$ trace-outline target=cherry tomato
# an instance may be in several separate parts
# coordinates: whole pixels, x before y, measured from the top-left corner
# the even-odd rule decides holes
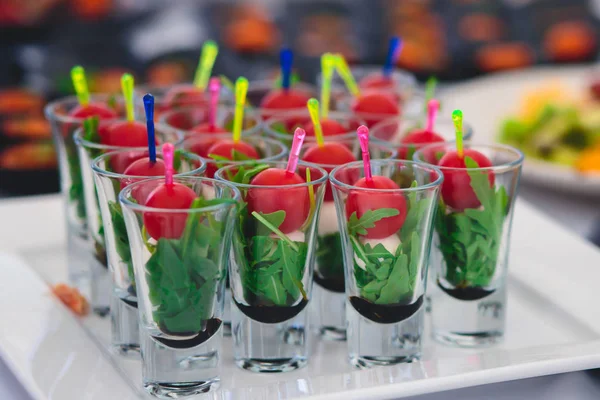
[[[203,90],[193,87],[175,87],[166,93],[162,102],[164,108],[171,109],[187,106],[208,106],[208,98]]]
[[[158,158],[157,157],[156,162],[152,163],[149,158],[145,157],[137,160],[130,164],[124,171],[124,175],[139,176],[146,176],[151,177],[164,176],[166,168],[163,160]],[[132,197],[140,204],[145,204],[146,200],[151,192],[156,188],[157,183],[151,182],[147,185],[136,186],[132,191]],[[120,181],[120,186],[122,189],[138,180],[127,178]]]
[[[144,150],[133,150],[126,152],[117,154],[111,157],[110,161],[110,165],[113,171],[113,172],[121,174],[125,172],[125,171],[131,164],[137,160],[141,159],[148,156],[148,152]]]
[[[219,155],[228,159],[232,160],[232,151],[235,150],[253,159],[261,158],[255,148],[246,142],[240,141],[236,143],[232,140],[217,140],[208,148],[206,157],[210,157],[211,154]],[[208,163],[205,173],[207,177],[213,177],[218,168],[218,165],[214,163]]]
[[[395,116],[400,114],[400,109],[397,103],[394,99],[392,95],[384,93],[366,93],[358,97],[354,102],[352,106],[353,111],[360,116],[364,115],[364,119],[368,126],[372,126],[376,123],[390,116]]]
[[[321,124],[324,136],[330,136],[348,133],[351,130],[341,124],[337,120],[326,119],[321,120]],[[312,121],[304,125],[304,129],[307,136],[315,136],[315,130]]]
[[[212,125],[210,123],[206,122],[198,125],[191,129],[191,132],[196,133],[204,134],[223,133],[228,133],[228,131],[220,126]]]
[[[330,165],[336,166],[356,161],[355,157],[348,147],[340,143],[332,142],[327,142],[322,146],[314,145],[305,152],[302,159],[306,162],[318,164],[331,173],[332,167],[326,167],[326,165]],[[333,201],[333,194],[329,181],[326,187],[324,201]],[[358,179],[358,171],[356,171],[356,175],[352,181],[353,182]]]
[[[277,89],[268,93],[263,99],[261,103],[261,108],[272,110],[287,110],[305,108],[308,100],[310,99],[310,95],[302,91],[291,89],[286,90],[282,89]]]
[[[146,125],[143,123],[135,121],[124,121],[112,124],[108,129],[105,136],[107,142],[103,144],[121,147],[143,147],[148,145]]]
[[[183,233],[188,215],[188,213],[167,213],[155,211],[146,211],[143,215],[143,222],[147,232],[153,238],[157,240],[161,238],[174,239],[179,238]],[[147,198],[145,205],[148,207],[168,209],[189,209],[193,201],[197,196],[193,190],[182,184],[174,183],[171,185],[161,184],[152,191]]]
[[[440,142],[444,142],[446,140],[438,134],[424,129],[419,129],[411,132],[401,139],[401,145],[398,151],[398,155],[399,159],[407,160],[411,160],[414,152],[427,144]],[[428,162],[431,158],[425,155]],[[434,156],[432,160],[436,160]]]
[[[384,218],[376,222],[374,227],[367,229],[367,234],[363,236],[370,239],[382,239],[396,233],[402,226],[406,218],[407,212],[407,206],[405,197],[400,193],[367,192],[355,190],[351,190],[348,196],[346,204],[346,213],[348,219],[355,211],[359,220],[365,212],[369,210],[375,210],[385,208],[393,208],[399,211],[399,215]],[[372,182],[367,182],[365,178],[359,179],[354,185],[362,188],[383,189],[398,189],[398,185],[389,178],[381,176],[373,176]]]
[[[307,218],[310,210],[310,204],[308,188],[305,186],[292,188],[284,188],[280,189],[276,188],[252,188],[248,190],[247,197],[248,209],[251,214],[254,211],[267,214],[282,210],[286,213],[285,219],[279,228],[285,234],[298,230],[303,225]],[[279,186],[295,184],[301,184],[306,182],[296,173],[290,175],[286,170],[275,168],[269,168],[256,175],[250,184],[262,186]]]
[[[441,194],[445,204],[458,211],[473,208],[478,208],[481,204],[471,186],[471,180],[466,170],[453,170],[443,169],[444,179],[441,190]],[[482,168],[491,167],[492,163],[484,154],[472,149],[464,149],[463,158],[459,157],[456,151],[449,151],[440,159],[438,165],[447,168],[457,168],[462,169],[466,168],[464,157],[471,157]],[[495,180],[495,174],[491,171],[486,171],[491,188],[494,184]]]
[[[112,109],[106,105],[101,103],[88,103],[86,106],[79,105],[72,109],[69,115],[70,117],[84,119],[89,117],[96,116],[100,119],[109,119],[118,117],[117,113]]]
[[[359,86],[364,89],[382,89],[393,90],[396,85],[395,81],[391,77],[387,77],[380,73],[375,73],[367,76],[360,81]]]

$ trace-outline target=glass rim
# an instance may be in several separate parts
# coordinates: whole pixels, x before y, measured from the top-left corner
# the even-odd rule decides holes
[[[392,145],[388,142],[382,141],[369,141],[369,147],[374,146],[390,151],[391,155],[387,158],[382,158],[382,160],[387,160],[394,159],[397,157],[398,153],[397,149]],[[341,164],[333,164],[315,163],[311,162],[303,161],[306,165],[307,164],[324,168],[329,168],[333,169]],[[348,142],[352,139],[348,138],[347,139],[335,140],[330,140],[329,143],[336,142]],[[311,142],[313,143],[304,143],[301,150],[309,145],[313,146],[317,143]],[[356,138],[351,140],[354,141],[358,142],[358,138]],[[361,161],[360,159],[356,161]]]
[[[185,133],[187,132],[191,132],[193,128],[187,129],[175,128],[166,119],[178,113],[189,113],[191,112],[205,109],[208,114],[208,107],[186,106],[171,109],[160,114],[159,123],[167,127],[181,131]],[[242,136],[248,136],[258,133],[263,127],[262,122],[263,122],[257,108],[246,105],[244,108],[244,120],[249,117],[256,123],[254,126],[242,130],[241,132]],[[235,106],[220,102],[218,106],[218,110],[224,109],[233,113],[235,112]]]
[[[219,168],[215,173],[216,180],[228,182],[236,187],[246,189],[257,188],[266,189],[297,188],[316,185],[317,184],[321,184],[327,180],[329,176],[328,172],[324,169],[314,164],[307,163],[300,161],[298,162],[298,166],[302,166],[312,168],[319,170],[322,174],[321,178],[315,179],[311,176],[311,180],[312,181],[289,185],[260,185],[246,184],[233,182],[221,176],[223,171],[232,169],[240,165],[249,164],[266,164],[270,166],[275,166],[286,161],[273,161],[256,163],[251,161],[241,162],[236,165],[230,165]]]
[[[265,162],[274,161],[278,161],[277,157],[283,157],[288,154],[288,148],[281,142],[270,137],[256,136],[247,136],[242,138],[243,141],[252,140],[259,140],[264,141],[272,145],[276,145],[280,150],[280,152],[274,155],[254,160],[229,161],[221,160],[217,160],[207,157],[201,157],[208,164],[217,163],[221,162],[230,165],[247,163],[265,161]],[[222,133],[220,134],[211,134],[208,137],[202,134],[195,136],[194,135],[185,137],[182,145],[185,151],[192,152],[186,148],[190,141],[203,138],[207,139],[215,137],[218,138],[225,138],[232,139],[232,133]]]
[[[78,118],[72,117],[66,114],[60,114],[56,113],[56,110],[59,106],[73,103],[76,104],[80,104],[77,95],[69,95],[57,99],[47,103],[44,108],[44,116],[51,121],[55,120],[64,123],[73,123],[82,124],[85,118]],[[90,94],[90,99],[91,103],[95,99],[101,99],[115,97],[117,101],[124,102],[121,95],[104,94]],[[115,121],[124,118],[122,115],[115,118],[103,119],[101,121]]]
[[[382,120],[373,125],[369,130],[372,138],[377,138],[371,134],[373,131],[381,128],[395,123],[399,124],[405,121],[411,122],[414,121],[418,121],[420,122],[426,120],[427,116],[424,114],[404,114],[397,116],[392,116],[388,118]],[[435,122],[440,121],[453,123],[452,118],[448,116],[444,115],[438,115]],[[473,132],[473,128],[468,120],[463,120],[463,130],[468,130],[471,136]],[[465,134],[463,131],[463,135]]]
[[[129,175],[122,173],[118,173],[100,168],[98,164],[105,159],[107,159],[112,156],[128,153],[132,151],[148,151],[148,147],[137,147],[133,148],[123,148],[105,153],[93,159],[91,163],[91,167],[94,172],[99,175],[105,177],[117,179],[143,179],[164,177],[164,175],[149,176]],[[182,152],[188,157],[197,161],[200,161],[200,167],[199,167],[187,172],[174,174],[174,177],[193,175],[204,172],[207,168],[207,164],[204,158],[194,153],[184,149]],[[157,156],[163,152],[157,151]]]
[[[498,143],[480,143],[469,141],[464,141],[462,145],[466,148],[480,148],[506,151],[513,154],[516,158],[514,160],[491,166],[492,167],[465,168],[449,167],[434,165],[442,171],[456,171],[460,170],[475,171],[490,171],[496,173],[500,172],[500,173],[512,170],[522,165],[525,157],[522,151],[514,147]],[[426,150],[430,150],[438,147],[451,145],[457,143],[454,141],[448,141],[444,142],[434,143],[422,147],[413,154],[413,161],[425,163],[429,165],[433,165],[424,160],[418,159]]]
[[[380,189],[359,187],[339,181],[335,176],[338,172],[348,168],[361,167],[363,166],[363,161],[357,161],[341,165],[335,168],[331,171],[329,179],[334,186],[350,190],[356,190],[383,193],[402,193],[422,191],[438,187],[440,187],[444,180],[444,177],[442,171],[434,165],[419,161],[388,159],[384,160],[380,159],[375,159],[370,162],[375,165],[386,164],[398,164],[418,167],[437,174],[436,180],[432,182],[414,187],[391,189]]]
[[[134,147],[108,145],[92,142],[83,138],[82,133],[84,130],[84,126],[77,128],[73,134],[73,139],[78,146],[89,148],[104,150],[115,150],[130,149]],[[177,140],[173,144],[176,148],[181,146],[184,140],[184,135],[183,131],[173,127],[159,123],[155,123],[155,134],[161,135],[163,132],[170,131],[177,136]],[[122,118],[110,120],[108,121],[115,122],[123,122],[128,120]],[[133,121],[137,123],[142,121]]]
[[[241,193],[234,185],[229,182],[200,176],[174,176],[174,182],[179,183],[182,181],[191,181],[191,180],[211,183],[213,187],[215,183],[223,185],[232,190],[234,203],[224,203],[198,208],[174,209],[150,207],[133,202],[126,197],[126,193],[129,193],[138,186],[153,181],[164,181],[164,177],[154,177],[138,181],[130,184],[125,188],[121,190],[118,197],[121,204],[134,211],[147,212],[174,213],[189,213],[217,211],[238,203],[241,201]]]
[[[267,78],[263,78],[265,79],[249,80],[248,91],[254,90],[258,90],[263,89],[268,86],[269,89],[279,89],[274,87],[274,83],[278,80],[274,78],[271,79]],[[291,84],[292,89],[295,86],[300,86],[305,89],[309,91],[313,91],[317,92],[318,88],[317,86],[308,82],[303,81],[299,81]]]

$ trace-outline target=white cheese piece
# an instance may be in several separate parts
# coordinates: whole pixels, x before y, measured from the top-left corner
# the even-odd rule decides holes
[[[391,254],[395,254],[396,250],[401,244],[400,240],[396,234],[394,234],[382,239],[367,239],[361,238],[361,243],[364,245],[368,244],[372,247],[374,247],[378,244],[382,244]]]
[[[338,222],[336,210],[334,202],[324,202],[321,207],[320,211],[318,229],[318,235],[326,235],[339,232]]]
[[[205,200],[210,200],[215,199],[216,195],[215,194],[215,188],[207,184],[203,184],[202,187],[202,196],[203,196]]]

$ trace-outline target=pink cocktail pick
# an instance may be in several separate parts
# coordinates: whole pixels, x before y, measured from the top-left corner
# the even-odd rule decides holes
[[[174,151],[174,147],[171,143],[166,143],[162,145],[163,158],[165,165],[165,184],[171,186],[169,185],[173,185],[173,176],[174,172],[173,167]]]
[[[290,153],[286,170],[287,174],[294,174],[296,170],[299,159],[300,150],[304,140],[306,133],[302,128],[297,128],[295,131]]]
[[[210,97],[208,121],[211,128],[214,128],[216,125],[218,105],[219,100],[220,88],[220,80],[216,77],[212,77],[209,82],[209,93]]]
[[[372,182],[372,176],[370,160],[369,145],[369,130],[366,126],[362,125],[357,129],[357,133],[362,153],[363,164],[364,170],[365,180],[368,182]]]

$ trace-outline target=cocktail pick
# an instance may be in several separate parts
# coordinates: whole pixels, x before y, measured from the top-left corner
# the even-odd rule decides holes
[[[302,128],[296,128],[287,165],[286,170],[287,176],[295,173],[299,159],[300,150],[304,140],[306,133]]]
[[[385,63],[383,67],[383,75],[386,77],[390,77],[391,74],[400,54],[402,47],[402,41],[399,37],[395,36],[389,40],[388,50]]]
[[[152,163],[156,163],[156,148],[155,137],[154,114],[154,105],[155,101],[153,95],[148,93],[149,94],[144,95],[143,100],[145,112],[147,129],[148,141],[149,158]]]
[[[208,40],[203,44],[198,66],[195,73],[194,80],[194,86],[202,90],[205,90],[208,84],[216,58],[218,54],[219,49],[217,44],[212,40]]]
[[[427,118],[426,131],[431,134],[434,130],[434,128],[435,122],[439,108],[439,101],[435,99],[430,99],[427,105]]]
[[[216,77],[212,77],[209,82],[209,93],[210,97],[209,110],[208,121],[211,128],[214,128],[216,125],[218,106],[220,90],[220,80]]]
[[[362,125],[358,127],[357,132],[362,153],[363,164],[365,179],[367,183],[373,182],[372,176],[370,159],[369,146],[369,130],[366,126]]]
[[[314,127],[314,131],[317,144],[319,147],[323,147],[324,143],[322,126],[320,121],[319,114],[319,103],[317,99],[313,98],[308,100],[307,105],[308,110]]]
[[[76,94],[80,105],[85,106],[89,104],[89,100],[90,96],[84,69],[82,66],[76,66],[71,69],[71,77]]]
[[[461,159],[463,158],[463,114],[461,110],[454,110],[452,114],[452,118],[455,128],[456,148],[458,157]]]
[[[333,74],[335,66],[335,56],[331,53],[324,53],[321,58],[321,70],[322,75],[321,84],[321,114],[324,119],[326,119],[328,115],[330,104],[331,86]]]
[[[335,64],[337,71],[344,81],[346,86],[351,94],[356,97],[360,96],[360,91],[357,84],[345,59],[342,54],[335,54]]]
[[[291,85],[291,80],[293,60],[293,53],[289,48],[285,48],[280,51],[280,66],[281,70],[282,88],[287,91]]]
[[[240,77],[236,80],[235,87],[235,108],[233,126],[233,139],[234,143],[238,143],[241,138],[241,134],[243,122],[244,114],[244,109],[246,101],[246,97],[248,88],[248,80],[244,77]]]
[[[425,89],[425,97],[426,105],[433,97],[434,99],[435,91],[438,82],[436,77],[434,76],[430,76],[426,82]]]
[[[121,85],[124,98],[125,99],[126,115],[127,120],[131,122],[135,120],[135,114],[133,94],[134,90],[134,79],[132,75],[128,73],[122,75],[121,81]]]
[[[173,186],[173,180],[174,170],[173,166],[174,154],[174,146],[169,143],[165,143],[162,147],[163,159],[165,166],[165,184],[169,186]]]

